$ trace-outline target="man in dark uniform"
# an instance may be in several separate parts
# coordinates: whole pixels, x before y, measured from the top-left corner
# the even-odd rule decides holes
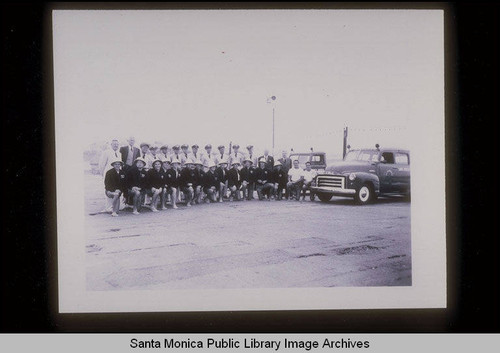
[[[283,192],[284,189],[286,189],[288,178],[287,173],[286,171],[282,169],[282,165],[280,161],[279,161],[275,163],[274,167],[272,180],[274,184],[274,188],[277,201],[278,200],[282,200]]]
[[[243,195],[245,195],[245,193],[246,189],[242,187],[242,178],[240,174],[239,168],[240,164],[237,160],[233,160],[232,167],[227,173],[228,181],[228,187],[231,192],[233,198],[234,197],[238,202],[241,198],[240,197],[240,190],[243,191]],[[245,198],[242,199],[245,200]]]
[[[176,204],[180,185],[180,174],[179,170],[180,164],[180,160],[173,159],[171,163],[171,167],[166,172],[165,176],[166,178],[167,192],[170,196],[173,210],[178,208]]]
[[[133,207],[133,214],[138,215],[142,204],[142,201],[145,195],[148,184],[147,172],[144,168],[146,164],[146,162],[142,157],[138,157],[135,161],[135,167],[129,169],[126,175],[126,183],[129,195],[132,199]]]
[[[227,171],[226,169],[228,164],[227,159],[224,158],[218,161],[218,167],[215,171],[219,181],[219,202],[223,202],[223,199],[226,195],[228,186]]]
[[[180,181],[181,189],[184,194],[186,202],[186,207],[191,207],[194,202],[193,201],[195,194],[195,190],[197,179],[197,174],[195,168],[195,166],[192,161],[188,159],[185,163],[185,168],[181,172]]]
[[[292,162],[290,158],[288,156],[287,158],[287,153],[284,149],[282,152],[282,157],[277,160],[281,163],[282,167],[281,169],[285,171],[286,173],[292,166]]]
[[[265,159],[261,158],[259,161],[259,167],[257,168],[255,173],[257,193],[260,201],[264,200],[264,196],[267,195],[270,201],[272,195],[274,191],[274,184],[271,183],[271,171],[267,168]]]
[[[194,165],[195,165],[196,179],[194,191],[195,202],[198,204],[201,203],[203,194],[203,183],[205,175],[205,173],[203,169],[203,163],[198,159],[197,159],[193,161]]]
[[[213,161],[209,161],[207,167],[210,169],[204,174],[203,185],[203,190],[207,196],[206,202],[217,202],[216,197],[217,191],[219,187],[219,180],[217,175],[215,172],[216,166]]]
[[[244,167],[240,171],[241,176],[242,180],[242,184],[246,191],[246,196],[244,192],[243,197],[249,200],[253,200],[253,193],[255,185],[255,168],[252,166],[253,162],[248,156],[244,161]]]
[[[148,187],[147,192],[148,196],[152,197],[151,208],[152,212],[158,212],[157,207],[159,196],[162,201],[165,197],[165,173],[162,168],[162,163],[158,158],[152,162],[152,168],[148,172]]]
[[[117,218],[120,205],[120,197],[126,187],[125,182],[125,173],[121,170],[123,163],[120,159],[116,159],[111,162],[113,169],[108,170],[105,175],[104,181],[105,187],[105,193],[107,197],[112,199],[112,211],[111,215]]]
[[[169,159],[163,159],[162,162],[162,170],[164,177],[164,186],[163,184],[164,191],[163,196],[161,199],[162,210],[166,210],[167,209],[166,204],[167,206],[168,196],[169,194],[168,189],[167,176],[168,172],[172,167]]]

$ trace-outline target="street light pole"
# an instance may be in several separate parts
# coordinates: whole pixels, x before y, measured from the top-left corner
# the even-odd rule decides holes
[[[275,117],[274,112],[275,114],[275,109],[273,106],[273,118],[272,135],[272,152],[274,156],[275,140]]]

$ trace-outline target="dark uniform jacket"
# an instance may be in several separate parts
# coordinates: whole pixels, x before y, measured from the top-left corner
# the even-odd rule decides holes
[[[197,171],[188,168],[184,168],[181,172],[180,181],[180,186],[183,187],[196,186],[197,180]],[[192,185],[187,185],[190,184]]]
[[[118,173],[114,168],[112,169],[111,169],[106,172],[104,182],[106,191],[114,192],[117,190],[123,191],[126,187],[125,182],[125,174],[121,169]]]
[[[126,165],[127,157],[128,159],[128,154],[130,150],[130,146],[128,145],[126,146],[124,146],[120,147],[120,151],[122,159],[123,164]],[[139,148],[138,148],[134,146],[133,149],[132,163],[135,159],[139,157],[141,153]]]
[[[266,183],[271,182],[271,174],[272,174],[270,170],[266,168],[263,169],[259,167],[256,169],[255,175],[256,183],[260,185],[264,185]]]
[[[266,168],[269,169],[273,170],[272,169],[274,166],[274,158],[270,155],[267,156]],[[265,156],[261,156],[258,158],[259,162],[261,158],[266,159]]]
[[[218,176],[219,182],[224,183],[228,180],[228,174],[227,176],[228,171],[226,169],[219,167],[215,170],[215,174]]]
[[[195,185],[198,186],[203,186],[203,184],[204,178],[206,173],[202,170],[200,170],[196,169],[196,180]]]
[[[282,165],[282,169],[287,172],[288,172],[288,170],[292,168],[292,163],[291,159],[287,157],[288,158],[280,158],[279,160]]]
[[[144,169],[140,170],[136,167],[131,167],[133,168],[130,168],[126,175],[126,184],[129,189],[133,187],[138,187],[142,189],[148,187],[148,178],[147,171]]]
[[[153,187],[157,189],[163,188],[165,186],[166,180],[165,176],[165,172],[161,167],[159,171],[157,171],[153,168],[149,170],[148,171],[148,188],[152,188]]]
[[[215,170],[213,174],[211,171],[207,171],[204,175],[203,182],[203,187],[206,188],[214,187],[218,188],[220,182],[218,177],[216,173],[215,174]]]
[[[242,178],[238,169],[231,168],[227,173],[228,181],[228,186],[230,187],[235,186],[238,188],[240,187],[242,182]]]
[[[178,188],[180,183],[180,171],[176,170],[173,168],[169,169],[165,172],[165,177],[166,185],[169,187]]]
[[[240,174],[243,181],[246,181],[250,183],[255,182],[256,170],[256,169],[252,167],[248,168],[247,167],[243,167],[240,171]]]
[[[273,169],[272,177],[271,179],[273,183],[277,183],[281,186],[286,186],[288,179],[288,173],[284,170],[283,169],[278,171],[276,168],[274,171]]]

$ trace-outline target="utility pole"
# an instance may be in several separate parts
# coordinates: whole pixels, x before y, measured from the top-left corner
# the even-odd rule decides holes
[[[343,131],[343,159],[345,158],[347,151],[347,143],[348,131],[348,127],[346,126]]]
[[[272,153],[274,157],[275,140],[275,109],[273,106],[273,113],[272,132]]]
[[[273,104],[272,113],[272,153],[274,156],[275,140],[275,109],[274,104]],[[273,102],[276,101],[276,96],[273,95],[273,96],[267,98],[267,103],[275,103]]]

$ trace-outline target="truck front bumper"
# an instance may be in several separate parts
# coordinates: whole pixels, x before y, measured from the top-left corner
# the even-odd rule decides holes
[[[355,195],[356,191],[357,190],[351,189],[340,188],[330,187],[317,187],[311,186],[311,191],[315,193],[324,193],[331,194],[337,196],[351,196]]]

